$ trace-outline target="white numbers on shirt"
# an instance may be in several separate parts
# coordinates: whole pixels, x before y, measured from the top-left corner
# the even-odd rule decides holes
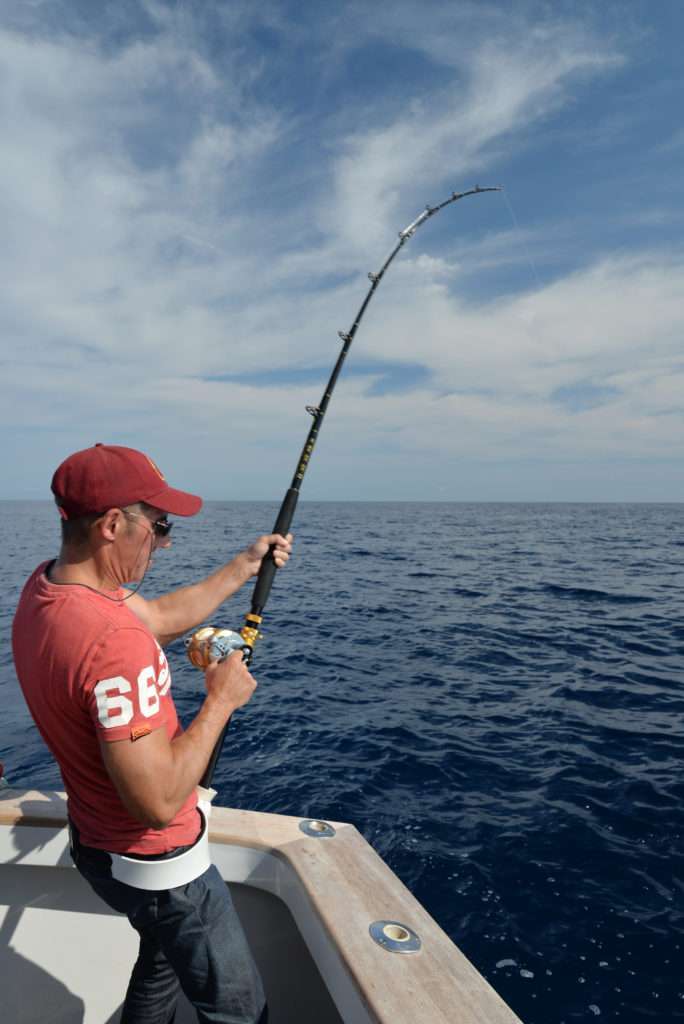
[[[155,671],[153,666],[148,666],[141,671],[137,679],[139,703],[141,711],[144,717],[148,718],[156,714],[159,709],[160,704],[159,695],[156,684]]]
[[[171,679],[167,661],[163,651],[159,647],[159,672],[157,680],[157,685],[160,696],[164,696],[169,690],[171,683]]]
[[[133,705],[131,699],[124,695],[131,690],[131,683],[121,675],[109,679],[105,679],[98,682],[94,689],[97,701],[98,717],[105,729],[128,724],[133,716]]]
[[[129,724],[134,715],[135,708],[132,697],[127,696],[133,689],[131,682],[122,675],[99,681],[94,688],[99,720],[104,728],[112,728]],[[145,719],[154,716],[160,710],[160,694],[164,695],[170,687],[170,675],[165,657],[158,680],[154,666],[150,665],[141,670],[137,678],[137,693],[140,710]]]

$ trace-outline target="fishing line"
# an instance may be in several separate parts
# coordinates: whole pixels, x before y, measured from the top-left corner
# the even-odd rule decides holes
[[[510,214],[514,229],[518,232],[519,241],[522,245],[528,263],[540,291],[542,290],[543,286],[535,264],[532,258],[531,251],[528,245],[515,213],[509,197],[505,190],[501,190],[504,201]]]
[[[398,233],[398,241],[378,271],[368,273],[370,287],[348,331],[339,330],[338,334],[343,344],[319,404],[305,407],[313,420],[299,458],[293,478],[283,500],[272,533],[285,536],[290,528],[298,502],[299,492],[319,434],[323,420],[345,360],[365,312],[383,277],[400,250],[423,223],[447,206],[467,196],[494,191],[502,191],[502,186],[486,187],[476,186],[462,193],[453,192],[447,199],[435,206],[429,206],[405,228]],[[277,569],[272,547],[262,561],[252,596],[251,607],[239,632],[211,627],[203,627],[185,641],[185,646],[191,662],[199,668],[206,668],[211,661],[226,657],[233,650],[242,649],[245,662],[250,663],[255,645],[260,635],[259,629]],[[201,786],[209,789],[228,725],[226,725],[217,743],[205,772],[200,782]]]

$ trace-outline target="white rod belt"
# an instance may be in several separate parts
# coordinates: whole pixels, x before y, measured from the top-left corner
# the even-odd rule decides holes
[[[207,815],[198,807],[202,824],[202,831],[192,847],[175,857],[164,860],[141,860],[110,852],[112,877],[121,882],[138,889],[150,891],[162,891],[187,884],[203,874],[211,865],[209,845]]]

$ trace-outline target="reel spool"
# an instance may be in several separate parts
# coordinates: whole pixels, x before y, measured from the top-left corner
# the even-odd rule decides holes
[[[187,654],[189,659],[194,666],[200,669],[206,669],[211,661],[222,661],[235,650],[251,651],[241,634],[232,630],[208,626],[202,628],[184,641]]]

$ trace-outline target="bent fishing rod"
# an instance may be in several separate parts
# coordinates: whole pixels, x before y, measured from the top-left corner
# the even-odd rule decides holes
[[[435,206],[429,206],[397,235],[399,240],[377,273],[369,272],[370,287],[348,332],[340,330],[338,334],[343,344],[319,404],[315,406],[306,406],[306,411],[312,416],[313,421],[302,449],[292,481],[285,494],[272,533],[286,536],[293,520],[302,483],[316,443],[327,409],[347,355],[368,306],[386,272],[401,249],[423,223],[450,204],[471,195],[502,190],[502,186],[484,187],[477,186],[461,193],[454,192],[444,201]],[[260,634],[259,629],[277,570],[272,547],[262,561],[253,592],[250,609],[239,632],[211,627],[204,627],[193,634],[186,642],[187,655],[196,667],[205,669],[211,661],[224,658],[234,650],[240,649],[247,664],[251,662],[253,651]],[[215,747],[199,785],[209,789],[228,726],[228,722]]]

